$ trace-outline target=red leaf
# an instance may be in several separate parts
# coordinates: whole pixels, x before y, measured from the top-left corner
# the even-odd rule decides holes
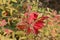
[[[19,30],[22,30],[26,29],[26,25],[17,25],[17,27],[15,27]]]

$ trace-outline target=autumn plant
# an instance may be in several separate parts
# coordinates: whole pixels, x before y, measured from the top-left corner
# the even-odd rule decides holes
[[[60,40],[60,14],[58,14],[56,10],[48,8],[49,7],[44,7],[40,1],[40,3],[39,5],[38,0],[32,0],[34,1],[29,0],[23,1],[25,0],[8,0],[10,1],[6,0],[4,1],[2,0],[0,3],[0,40]]]

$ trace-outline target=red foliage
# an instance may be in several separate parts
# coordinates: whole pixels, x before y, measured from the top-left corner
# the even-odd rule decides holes
[[[43,17],[34,24],[34,31],[37,35],[39,29],[43,28],[44,26],[44,20],[48,18],[49,17],[45,16]]]
[[[36,20],[38,16],[38,13],[36,12],[32,12],[29,14],[30,13],[25,13],[25,16],[28,16],[27,21],[30,25],[34,20]]]
[[[40,21],[37,21],[34,25],[34,30],[37,35],[39,29],[40,29],[44,26],[44,22],[39,20]]]
[[[43,16],[43,18],[42,16],[40,20],[42,21],[48,18],[48,16]]]
[[[22,30],[26,29],[26,25],[17,25],[17,27],[15,27],[19,30]]]
[[[27,32],[27,34],[30,34],[32,30],[30,27],[28,27]]]
[[[29,25],[28,29],[27,27],[27,32],[28,34],[33,30],[33,32],[37,34],[39,29],[42,29],[40,28],[44,27],[44,20],[48,18],[47,16],[44,16],[39,19],[40,20],[37,19],[38,15],[38,13],[36,12],[32,12],[29,14],[30,13],[26,13],[23,15],[27,17],[27,19],[25,19],[29,24],[26,24]],[[26,25],[19,25],[18,24],[17,28],[23,30],[26,28]],[[32,28],[34,29],[31,29],[30,27],[30,23],[31,25],[35,20],[39,20],[38,21],[34,23]]]
[[[13,31],[9,29],[5,29],[4,32],[7,34],[9,34],[13,32]]]
[[[5,19],[1,20],[0,26],[4,27],[7,23]]]

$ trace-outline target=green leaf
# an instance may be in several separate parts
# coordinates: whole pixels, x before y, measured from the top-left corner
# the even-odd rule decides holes
[[[23,31],[18,31],[14,34],[16,34],[20,36],[25,36],[25,32]]]
[[[0,0],[0,4],[2,4],[2,0]]]
[[[21,37],[21,39],[26,39],[28,37]]]
[[[5,4],[6,4],[7,0],[2,0],[2,3]]]
[[[17,2],[16,0],[12,0],[10,1]]]

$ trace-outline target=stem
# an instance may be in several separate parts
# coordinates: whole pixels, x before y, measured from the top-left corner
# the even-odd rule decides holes
[[[34,38],[34,40],[36,40],[37,36],[37,33]]]
[[[4,32],[4,27],[3,26],[1,27]]]

